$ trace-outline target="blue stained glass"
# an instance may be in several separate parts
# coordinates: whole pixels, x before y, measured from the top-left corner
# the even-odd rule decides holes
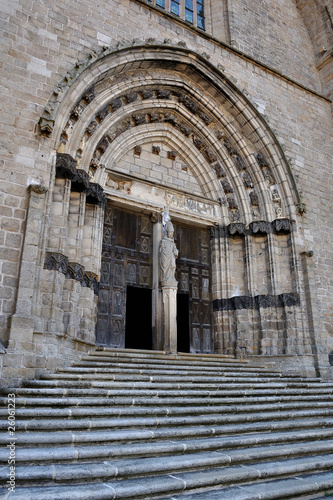
[[[185,20],[193,24],[193,12],[186,9],[185,12]]]
[[[203,30],[205,30],[204,18],[200,16],[198,16],[197,19],[197,27]]]
[[[156,5],[161,7],[164,8],[165,8],[165,0],[156,0]]]
[[[185,8],[189,10],[193,11],[193,0],[185,0]]]
[[[171,1],[171,11],[172,13],[178,15],[179,17],[179,5],[176,1],[172,0]]]

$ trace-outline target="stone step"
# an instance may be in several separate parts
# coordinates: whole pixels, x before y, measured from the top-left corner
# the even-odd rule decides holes
[[[244,371],[254,371],[258,373],[276,373],[276,371],[267,369],[261,367],[244,365],[236,360],[233,360],[226,363],[224,362],[194,362],[190,360],[173,360],[166,357],[165,359],[157,359],[153,358],[144,360],[127,358],[114,358],[114,357],[83,355],[81,360],[73,363],[73,366],[110,367],[117,367],[130,368],[132,367],[150,370],[164,368],[172,368],[179,371],[189,369],[194,372],[198,370],[207,371],[219,371],[230,367],[234,369],[240,368]]]
[[[231,355],[208,353],[180,353],[182,352],[172,353],[164,351],[126,349],[118,348],[107,348],[97,348],[88,352],[87,355],[92,356],[97,356],[116,358],[118,357],[123,358],[130,358],[131,360],[140,359],[156,359],[154,360],[164,359],[180,361],[203,362],[229,362],[238,363],[244,365],[248,364],[250,360],[242,359],[237,359]]]
[[[20,484],[65,483],[70,479],[75,478],[77,484],[87,481],[109,480],[133,477],[148,476],[155,474],[165,474],[209,469],[209,474],[202,472],[198,476],[206,476],[206,485],[211,485],[214,473],[216,479],[224,473],[228,474],[230,482],[237,482],[245,479],[250,480],[258,479],[258,470],[265,468],[265,472],[271,476],[288,475],[292,473],[299,473],[318,469],[319,462],[321,468],[331,470],[333,466],[333,453],[319,455],[315,461],[312,456],[304,456],[304,446],[296,446],[291,450],[286,447],[277,446],[272,455],[272,450],[266,454],[261,450],[257,452],[249,450],[237,451],[229,455],[222,451],[206,452],[147,458],[136,458],[120,460],[105,461],[101,463],[92,462],[48,465],[41,465],[37,467],[22,464],[17,468],[16,481]],[[286,452],[290,457],[288,461],[289,469],[287,469],[287,461],[283,459]],[[239,463],[246,464],[244,468],[238,467]],[[252,469],[256,469],[256,475],[251,474]],[[225,482],[229,480],[226,475]],[[282,460],[278,461],[281,456]]]
[[[281,498],[323,494],[330,485],[333,462],[333,386],[316,378],[306,378],[265,369],[223,356],[190,354],[172,355],[163,352],[105,349],[95,351],[70,368],[59,369],[56,375],[47,374],[35,381],[25,381],[23,388],[2,390],[0,401],[5,404],[8,392],[16,393],[16,474],[17,487],[14,495],[3,489],[4,497],[14,500],[90,499],[125,498],[136,500],[140,498],[168,498],[173,495],[185,500],[194,495],[205,494],[208,500],[219,490],[221,500],[229,500],[229,494],[248,494],[248,500],[262,497],[250,488],[258,485],[263,498]],[[0,458],[6,464],[8,460],[8,433],[4,431],[0,441]],[[0,412],[0,428],[7,432],[8,411],[5,406]],[[295,480],[307,488],[295,488]],[[276,490],[275,484],[280,484],[283,495]],[[0,472],[6,473],[8,467],[3,467]],[[273,487],[265,491],[270,481]]]
[[[48,379],[24,381],[23,387],[38,388],[95,388],[99,387],[103,388],[122,389],[145,389],[150,390],[154,389],[167,390],[182,390],[185,382],[182,377],[181,381],[165,382],[156,380],[152,381],[135,381],[91,380],[63,380],[65,379],[56,380]],[[296,388],[323,389],[325,388],[332,389],[332,385],[323,383],[299,381],[292,381],[281,379],[277,381],[264,377],[262,378],[247,379],[227,377],[221,377],[218,381],[212,382],[191,382],[187,381],[187,391],[198,390],[212,390],[215,392],[225,389],[229,387],[238,389],[240,387],[251,388],[249,389],[265,386],[265,388]]]
[[[278,456],[284,458],[293,455],[303,455],[312,454],[315,461],[315,455],[333,453],[333,445],[332,438],[326,441],[318,439],[318,435],[312,435],[312,439],[307,440],[303,439],[304,433],[298,432],[294,438],[294,433],[276,433],[276,441],[271,433],[229,437],[219,437],[183,439],[164,441],[140,442],[130,442],[125,445],[116,440],[115,443],[93,444],[89,443],[85,445],[75,443],[71,445],[54,446],[25,447],[21,445],[16,448],[16,463],[21,467],[24,463],[28,465],[45,463],[72,462],[84,463],[88,461],[99,462],[112,458],[111,460],[138,457],[154,458],[164,455],[179,455],[203,452],[216,451],[227,454],[230,463],[232,455],[241,462],[243,458],[247,460],[263,460],[274,459]],[[7,463],[9,453],[4,449],[0,449],[0,459]]]
[[[153,367],[152,366],[141,368],[134,365],[129,365],[125,366],[120,363],[112,367],[107,363],[74,362],[72,367],[64,368],[58,368],[56,373],[100,373],[123,374],[139,374],[149,376],[163,375],[170,376],[193,376],[197,377],[210,375],[215,376],[227,375],[229,372],[241,374],[244,376],[260,376],[264,375],[274,378],[283,378],[284,374],[267,371],[260,371],[256,369],[248,368],[244,369],[237,367],[222,367],[213,369],[212,367],[192,369],[190,365],[185,369]],[[297,375],[287,374],[289,378],[301,378]],[[310,378],[309,380],[319,381],[319,378]]]
[[[22,446],[68,445],[89,443],[93,444],[110,443],[125,443],[137,441],[145,442],[149,441],[177,439],[178,442],[182,438],[186,439],[214,437],[220,436],[220,446],[228,447],[237,446],[246,446],[249,441],[254,445],[269,443],[275,443],[283,441],[292,442],[296,440],[311,440],[316,439],[321,440],[330,439],[333,448],[333,427],[328,426],[327,428],[292,430],[292,432],[283,431],[254,433],[256,424],[253,425],[253,433],[249,435],[248,434],[232,435],[238,432],[250,432],[251,428],[251,423],[237,426],[199,426],[175,428],[145,429],[122,429],[103,431],[99,430],[81,431],[77,430],[71,431],[66,430],[41,432],[35,431],[20,433],[16,433],[16,442],[19,449],[15,457],[17,457]],[[8,434],[0,435],[0,444],[8,445]],[[270,427],[270,431],[274,430],[274,426]],[[231,435],[227,436],[228,428]],[[2,450],[6,454],[7,450]]]
[[[108,381],[125,382],[130,381],[172,383],[176,380],[178,380],[178,376],[171,376],[158,374],[146,375],[143,374],[139,375],[133,372],[129,374],[115,374],[112,370],[109,373],[95,372],[90,373],[80,372],[75,373],[69,372],[65,372],[53,374],[41,374],[39,380],[67,380],[65,381],[78,380]],[[216,383],[227,381],[251,382],[256,381],[262,383],[280,380],[284,382],[308,383],[321,383],[319,379],[315,378],[311,378],[271,377],[256,376],[250,373],[244,375],[236,372],[226,372],[216,376],[204,376],[200,375],[194,376],[187,376],[182,374],[182,382],[195,383],[200,385],[205,382]]]
[[[36,407],[32,408],[20,407],[16,406],[15,417],[17,421],[27,418],[32,419],[75,419],[76,421],[81,417],[97,417],[99,420],[105,417],[129,418],[133,417],[140,418],[148,416],[158,418],[166,417],[170,419],[175,416],[182,419],[190,417],[188,416],[211,418],[215,421],[218,418],[223,418],[225,422],[236,421],[250,421],[254,418],[262,420],[273,419],[314,416],[331,416],[333,409],[333,402],[321,401],[316,400],[312,401],[296,402],[294,401],[282,403],[276,402],[268,405],[265,398],[261,404],[242,404],[226,406],[218,406],[220,405],[197,407],[181,405],[182,406],[144,407],[127,406],[123,407],[108,406],[96,407],[92,410],[91,406],[75,406],[55,408],[51,407]],[[8,415],[7,408],[0,408],[0,417],[5,419]],[[49,399],[44,402],[49,403]]]
[[[191,397],[187,398],[163,397],[165,398],[139,397],[134,398],[126,397],[100,397],[100,391],[98,391],[98,395],[93,397],[64,397],[56,397],[49,395],[49,397],[16,397],[16,403],[17,407],[26,406],[58,406],[62,407],[67,406],[91,406],[95,407],[108,405],[112,406],[125,407],[132,406],[142,407],[159,405],[163,407],[168,406],[192,406],[197,413],[200,407],[241,404],[263,404],[269,402],[273,404],[288,402],[310,402],[315,406],[317,402],[325,402],[328,406],[333,400],[333,395],[324,393],[319,395],[307,393],[301,395],[291,392],[291,395],[287,394],[280,394],[255,396],[254,390],[250,396],[247,390],[244,394],[240,394],[241,391],[235,392],[236,396],[228,393],[228,397],[202,398]],[[7,405],[7,397],[0,397],[0,405]],[[13,392],[14,388],[8,391]]]
[[[280,384],[267,384],[263,386],[254,384],[246,386],[243,384],[232,384],[224,385],[223,388],[213,387],[208,390],[187,387],[186,389],[145,389],[141,388],[133,389],[110,389],[101,387],[97,388],[65,388],[61,387],[55,388],[39,388],[41,387],[17,388],[15,391],[16,397],[34,398],[39,397],[49,398],[78,396],[83,398],[88,397],[123,398],[133,398],[141,401],[145,398],[167,400],[171,398],[176,402],[182,398],[186,403],[192,399],[193,404],[200,404],[211,402],[219,402],[223,403],[223,398],[233,396],[237,397],[269,396],[280,395],[282,396],[293,395],[297,397],[302,396],[313,396],[324,395],[328,399],[333,398],[333,386],[323,386],[323,388],[312,387],[302,388],[288,388],[288,384]],[[0,394],[8,394],[8,389],[1,389]]]
[[[110,481],[95,483],[90,483],[71,485],[43,486],[27,488],[19,488],[13,493],[3,490],[3,500],[64,500],[75,499],[86,500],[137,499],[142,497],[147,498],[157,498],[166,500],[172,494],[172,500],[259,500],[297,498],[302,495],[321,492],[333,487],[333,472],[326,470],[330,460],[324,459],[317,464],[325,472],[313,472],[312,466],[300,460],[262,464],[253,464],[252,466],[219,468],[209,469],[205,471],[184,472],[141,478]],[[197,490],[203,488],[207,490],[196,493],[185,494],[192,490]],[[263,483],[259,482],[262,477],[266,477],[268,481]],[[308,469],[313,473],[305,473]],[[215,488],[207,491],[208,487]],[[162,497],[163,493],[169,496]],[[228,487],[231,483],[235,486]]]
[[[312,419],[310,412],[279,412],[264,414],[248,414],[229,416],[208,416],[186,417],[169,417],[161,418],[141,417],[133,418],[97,419],[80,419],[16,420],[15,426],[16,432],[25,431],[36,431],[57,429],[57,431],[66,430],[73,430],[118,429],[129,428],[133,429],[152,428],[173,428],[177,426],[183,428],[187,426],[206,426],[210,425],[219,426],[223,425],[223,433],[221,427],[216,428],[218,433],[223,434],[258,432],[266,432],[270,430],[293,429],[297,429],[333,427],[333,409],[328,416],[326,411],[322,416],[318,411]],[[8,420],[2,420],[0,423],[0,430],[7,431],[8,427]]]

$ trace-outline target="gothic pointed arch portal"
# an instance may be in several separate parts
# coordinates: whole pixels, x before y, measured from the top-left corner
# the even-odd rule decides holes
[[[146,236],[151,237],[151,260],[156,262],[156,246],[162,232],[157,218],[164,208],[168,207],[172,219],[181,227],[197,228],[199,232],[209,231],[209,289],[205,286],[202,273],[198,286],[199,302],[208,294],[212,310],[210,350],[227,353],[272,354],[307,353],[308,333],[302,320],[301,279],[296,257],[295,240],[297,213],[301,205],[291,172],[276,138],[260,115],[242,93],[214,66],[197,54],[183,47],[164,44],[153,44],[101,51],[87,67],[80,66],[70,75],[71,84],[61,82],[51,99],[40,121],[42,134],[52,137],[57,154],[54,185],[60,189],[70,182],[69,193],[78,192],[77,196],[70,195],[77,204],[84,203],[85,219],[83,237],[90,249],[80,253],[75,246],[80,244],[78,233],[68,241],[68,252],[82,257],[80,264],[91,270],[100,285],[100,312],[103,299],[103,266],[101,278],[102,232],[105,202],[107,215],[112,209],[131,211],[155,226],[148,232],[137,232],[139,239]],[[151,288],[153,296],[153,326],[155,347],[164,347],[158,310],[158,273],[151,263]],[[104,223],[104,245],[115,236],[106,216]],[[121,311],[120,303],[125,299],[119,296],[111,307]],[[191,269],[180,283],[194,280]],[[197,252],[200,263],[206,247],[202,245]],[[116,252],[109,263],[115,273]],[[90,313],[96,323],[96,308]],[[198,323],[202,333],[204,328],[199,318]],[[201,336],[200,351],[205,342]],[[140,276],[140,263],[135,272]]]

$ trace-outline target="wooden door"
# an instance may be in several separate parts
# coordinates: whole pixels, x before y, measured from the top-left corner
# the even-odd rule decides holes
[[[127,286],[152,289],[152,223],[148,215],[125,211],[108,204],[105,211],[101,271],[101,276],[96,333],[97,344],[112,347],[125,347]]]
[[[211,290],[211,268],[210,245],[209,230],[183,226],[175,223],[175,238],[177,247],[179,251],[176,274],[179,294],[187,294],[189,298],[189,332],[184,332],[185,335],[189,334],[189,348],[190,352],[199,352],[208,353],[213,352],[212,306],[210,298]],[[181,315],[183,311],[178,311],[177,314]],[[178,332],[178,337],[183,333]]]

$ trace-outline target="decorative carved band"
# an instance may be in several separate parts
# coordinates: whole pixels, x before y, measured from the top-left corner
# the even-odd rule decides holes
[[[77,163],[69,154],[61,153],[57,153],[56,166],[56,177],[64,177],[72,181],[71,189],[74,191],[85,192],[87,197],[91,203],[95,203],[101,206],[105,205],[107,201],[103,188],[98,184],[90,182],[88,173],[81,169],[76,169]]]
[[[54,270],[60,272],[65,275],[65,278],[69,279],[73,279],[79,282],[83,287],[87,287],[92,289],[97,296],[99,292],[99,283],[97,279],[97,275],[91,272],[86,272],[84,266],[78,263],[70,262],[66,256],[60,253],[54,252],[47,252],[44,264],[44,269],[50,270]]]
[[[226,299],[217,299],[213,301],[213,308],[214,312],[221,311],[230,311],[244,309],[255,309],[273,307],[283,307],[300,306],[300,297],[298,293],[284,293],[279,295],[258,295],[253,297],[249,296],[238,296]]]
[[[227,237],[235,235],[259,235],[271,233],[290,233],[292,230],[292,221],[285,218],[277,219],[271,222],[263,221],[253,221],[247,227],[244,223],[238,222],[232,223],[227,226],[221,227],[221,232],[222,236]]]

